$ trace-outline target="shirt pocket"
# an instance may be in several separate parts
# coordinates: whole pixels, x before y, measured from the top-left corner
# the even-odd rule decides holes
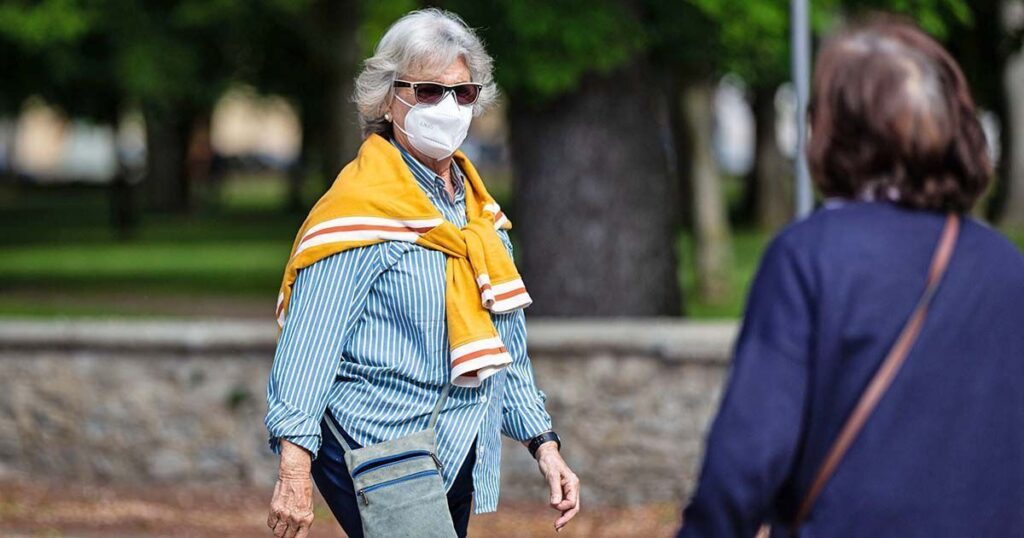
[[[446,255],[414,244],[391,241],[386,254],[387,267],[376,285],[381,301],[382,315],[397,326],[402,334],[406,336],[414,347],[429,354],[433,354],[448,348],[445,306],[445,283]]]

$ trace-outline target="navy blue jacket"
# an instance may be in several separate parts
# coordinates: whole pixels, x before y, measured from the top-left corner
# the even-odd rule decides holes
[[[762,521],[774,521],[781,536],[844,421],[895,340],[924,289],[927,271],[945,219],[942,214],[908,210],[886,203],[852,203],[820,211],[784,231],[767,250],[752,288],[726,391],[708,437],[705,460],[698,488],[684,515],[682,537],[751,538]],[[800,537],[1024,537],[1024,255],[1000,234],[972,219],[965,219],[956,249],[919,338],[899,374],[822,493]]]

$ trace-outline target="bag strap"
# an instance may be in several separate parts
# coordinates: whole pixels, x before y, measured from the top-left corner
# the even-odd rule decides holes
[[[442,391],[442,393],[435,406],[431,414],[430,419],[427,427],[434,430],[440,414],[446,402],[452,386],[451,383],[446,383]]]
[[[439,416],[448,398],[452,384],[446,383],[439,398],[434,407],[431,414],[428,425],[428,429],[433,429],[436,425]],[[325,413],[326,422],[328,427],[336,439],[343,448],[345,452],[350,452],[353,450],[339,430],[339,429],[329,411]]]
[[[828,452],[800,506],[790,528],[795,532],[808,517],[817,499],[870,416],[892,383],[909,354],[921,331],[931,303],[950,262],[960,230],[960,217],[949,213],[939,241],[934,251],[925,290],[918,302],[916,307],[889,353],[860,397],[858,402]]]

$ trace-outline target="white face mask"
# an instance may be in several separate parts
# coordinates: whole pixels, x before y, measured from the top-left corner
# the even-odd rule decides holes
[[[461,145],[466,138],[473,114],[473,105],[459,106],[454,94],[449,92],[440,103],[433,105],[416,104],[411,105],[396,95],[395,98],[410,108],[404,119],[405,127],[399,126],[396,121],[393,125],[406,135],[413,147],[425,155],[434,159],[443,159],[452,155]]]

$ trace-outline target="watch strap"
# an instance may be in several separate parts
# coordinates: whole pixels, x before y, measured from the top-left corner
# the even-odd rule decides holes
[[[558,435],[553,431],[547,431],[531,439],[528,445],[529,451],[532,457],[536,458],[536,453],[540,446],[545,443],[553,441],[557,443],[559,450],[561,449],[562,444]]]

